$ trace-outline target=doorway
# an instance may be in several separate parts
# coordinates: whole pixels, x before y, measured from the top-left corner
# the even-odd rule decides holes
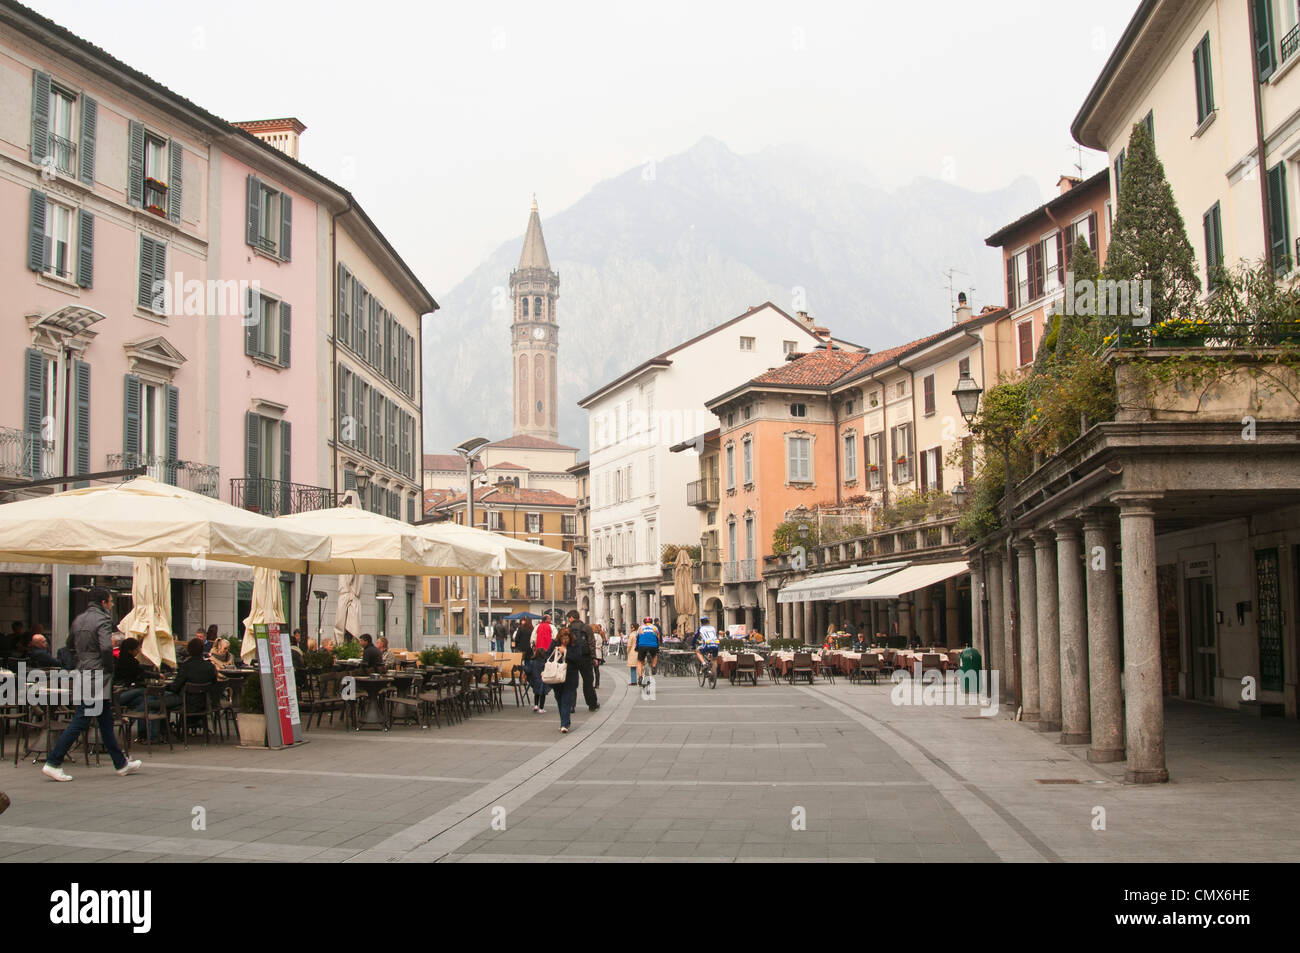
[[[1186,578],[1187,620],[1192,673],[1190,698],[1205,701],[1215,701],[1217,694],[1217,633],[1216,629],[1213,579],[1209,576]]]

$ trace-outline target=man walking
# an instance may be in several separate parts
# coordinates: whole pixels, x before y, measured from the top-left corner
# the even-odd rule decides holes
[[[493,626],[493,651],[498,652],[504,652],[506,644],[507,632],[506,626],[502,620],[498,619]]]
[[[594,712],[600,708],[597,694],[593,686],[594,678],[593,666],[596,655],[595,635],[591,627],[581,620],[577,610],[570,610],[567,615],[568,627],[574,638],[575,645],[581,652],[577,657],[571,654],[569,658],[575,658],[581,678],[584,700],[590,712]]]
[[[48,755],[42,772],[52,780],[66,782],[74,779],[61,768],[63,760],[74,742],[89,729],[92,720],[97,721],[101,741],[111,758],[117,774],[124,776],[136,772],[143,763],[139,760],[128,760],[119,747],[115,734],[111,700],[111,687],[114,664],[112,645],[113,624],[109,612],[112,597],[106,588],[96,586],[90,590],[90,606],[72,622],[70,636],[75,650],[77,671],[93,673],[85,678],[98,680],[99,709],[96,715],[88,714],[85,701],[78,705],[71,722]]]

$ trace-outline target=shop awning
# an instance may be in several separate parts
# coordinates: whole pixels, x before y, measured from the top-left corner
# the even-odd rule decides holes
[[[970,571],[967,561],[928,564],[915,564],[882,578],[878,578],[852,590],[843,593],[839,598],[846,599],[893,599]]]
[[[848,592],[889,574],[900,570],[907,566],[906,561],[863,566],[814,574],[779,590],[777,600],[779,604],[849,598]]]

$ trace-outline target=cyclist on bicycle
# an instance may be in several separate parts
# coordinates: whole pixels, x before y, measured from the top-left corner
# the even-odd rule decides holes
[[[638,659],[637,667],[638,671],[638,682],[644,682],[644,678],[647,668],[652,676],[657,666],[657,659],[660,646],[660,634],[650,618],[646,617],[637,633],[635,647]]]
[[[720,639],[716,628],[710,624],[708,617],[701,617],[701,623],[693,639],[696,650],[696,654],[700,664],[707,667],[716,663],[720,648]]]

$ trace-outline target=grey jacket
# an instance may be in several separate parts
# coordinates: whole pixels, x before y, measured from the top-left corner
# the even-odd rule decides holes
[[[72,622],[70,636],[75,653],[77,670],[105,671],[111,675],[113,670],[112,635],[114,628],[110,615],[99,605],[92,604]]]

